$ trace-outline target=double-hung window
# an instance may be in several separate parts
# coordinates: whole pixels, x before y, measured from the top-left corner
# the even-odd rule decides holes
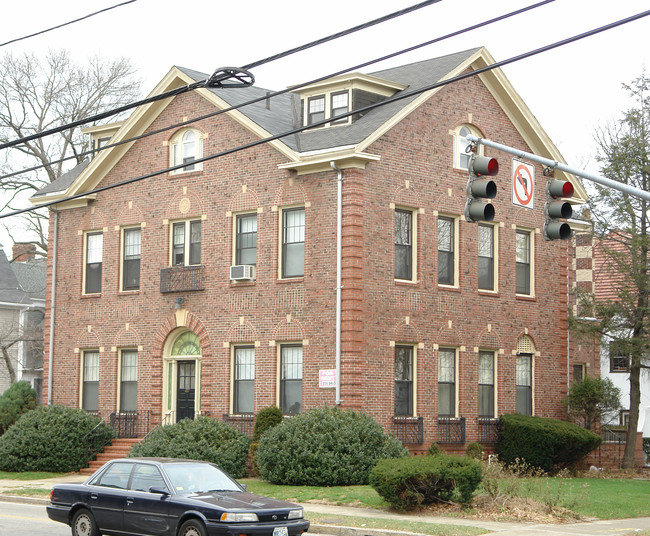
[[[495,359],[493,351],[479,351],[478,367],[479,379],[478,377],[479,389],[478,395],[479,399],[478,416],[484,418],[494,418],[495,414]]]
[[[482,290],[495,290],[495,229],[494,225],[478,224],[478,288]]]
[[[103,239],[103,233],[101,232],[92,232],[86,233],[86,241],[85,280],[84,294],[88,294],[101,293],[102,279],[102,261]]]
[[[521,414],[528,415],[532,415],[532,354],[517,354],[516,359],[516,411]]]
[[[257,227],[257,213],[250,213],[248,214],[240,214],[236,216],[236,233],[235,248],[235,264],[240,265],[256,265]]]
[[[395,279],[413,281],[414,256],[413,231],[414,227],[413,222],[413,211],[404,209],[395,209]]]
[[[201,220],[190,220],[172,223],[172,266],[178,266],[197,265],[201,263]]]
[[[137,411],[137,394],[138,372],[138,351],[135,349],[124,349],[120,351],[120,412]]]
[[[439,348],[438,375],[438,415],[442,417],[456,417],[456,350],[452,348]]]
[[[610,370],[611,373],[626,373],[630,371],[630,357],[627,350],[622,342],[614,340],[609,342]]]
[[[201,170],[202,168],[202,163],[195,163],[195,160],[203,157],[203,138],[198,131],[192,129],[188,129],[183,131],[174,138],[171,143],[171,162],[172,166],[178,166],[186,164],[181,168],[173,172],[178,173]]]
[[[516,294],[532,295],[532,254],[531,243],[532,239],[530,231],[516,230]]]
[[[395,401],[395,416],[413,416],[414,397],[413,380],[413,371],[414,367],[413,358],[413,347],[406,345],[395,345],[395,391],[394,395]]]
[[[452,286],[456,284],[455,235],[455,219],[447,217],[438,217],[438,284]]]
[[[88,412],[98,412],[99,384],[99,352],[95,350],[91,351],[84,351],[82,354],[82,409]]]
[[[283,414],[287,415],[291,415],[299,413],[302,407],[302,378],[303,350],[302,345],[296,344],[288,344],[280,346],[280,406]]]
[[[349,117],[345,117],[337,120],[336,118],[342,114],[347,113],[349,109],[349,94],[347,90],[346,91],[338,92],[331,94],[331,116],[332,120],[330,124],[345,123],[349,121]]]
[[[123,247],[122,290],[137,290],[140,286],[140,270],[141,248],[141,227],[133,228],[127,228],[123,229]]]
[[[233,411],[235,414],[254,413],[254,403],[255,351],[254,346],[236,346],[234,349],[234,380],[233,403]]]
[[[473,134],[469,127],[465,126],[461,126],[457,131],[455,137],[455,167],[462,169],[469,169],[469,162],[472,152],[467,149],[471,146],[467,139],[468,135]]]
[[[325,120],[325,95],[320,95],[308,99],[308,120],[307,124],[310,125],[317,122]]]
[[[303,277],[304,273],[305,233],[305,211],[303,207],[297,208],[284,209],[282,212],[282,248],[281,257],[282,261],[281,272],[281,278]]]

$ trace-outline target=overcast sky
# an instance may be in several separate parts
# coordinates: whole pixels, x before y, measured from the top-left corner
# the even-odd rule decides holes
[[[67,49],[79,63],[96,54],[109,59],[125,56],[133,62],[143,80],[143,92],[148,93],[174,64],[210,73],[219,67],[245,65],[417,3],[417,0],[280,0],[272,1],[252,0],[235,2],[212,0],[140,0],[56,30],[0,47],[0,54],[44,53],[49,49]],[[597,128],[617,119],[631,105],[621,85],[639,77],[650,64],[650,16],[638,21],[502,68],[504,72],[561,152],[569,165],[596,172],[594,135]],[[400,18],[252,70],[258,86],[276,91],[412,46],[531,4],[535,1],[444,0]],[[485,45],[497,62],[650,9],[648,0],[557,0],[534,11],[363,69],[366,73]],[[28,0],[3,3],[0,44],[119,4],[121,0]],[[0,233],[6,251],[8,239]]]

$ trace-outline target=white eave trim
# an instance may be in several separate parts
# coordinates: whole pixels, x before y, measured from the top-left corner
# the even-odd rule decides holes
[[[353,151],[348,151],[342,152],[339,151],[335,152],[319,153],[313,157],[307,158],[303,160],[278,165],[279,169],[296,171],[298,175],[302,175],[332,170],[331,162],[335,162],[337,167],[341,169],[353,168],[364,169],[368,163],[381,160],[381,156],[368,153]]]

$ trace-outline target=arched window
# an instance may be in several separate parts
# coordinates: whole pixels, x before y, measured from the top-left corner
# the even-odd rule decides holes
[[[201,355],[201,348],[199,340],[196,334],[188,330],[176,338],[172,347],[171,356],[180,356]]]
[[[182,164],[186,164],[183,168],[175,170],[173,173],[179,173],[202,170],[202,163],[195,163],[195,160],[203,157],[203,137],[197,130],[191,129],[187,129],[179,132],[171,141],[171,166],[177,166]]]
[[[467,136],[471,134],[480,137],[480,133],[474,128],[469,125],[461,125],[454,133],[454,167],[461,169],[468,169],[470,154],[471,156],[471,151],[468,150],[471,144],[467,139]],[[479,154],[482,154],[482,149],[480,146],[479,150]]]

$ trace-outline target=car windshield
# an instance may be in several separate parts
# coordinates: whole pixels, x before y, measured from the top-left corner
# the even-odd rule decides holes
[[[164,465],[164,469],[171,482],[174,489],[177,493],[193,493],[213,491],[242,491],[241,487],[230,477],[216,466],[207,463],[202,464],[188,462],[190,463],[172,463]]]

